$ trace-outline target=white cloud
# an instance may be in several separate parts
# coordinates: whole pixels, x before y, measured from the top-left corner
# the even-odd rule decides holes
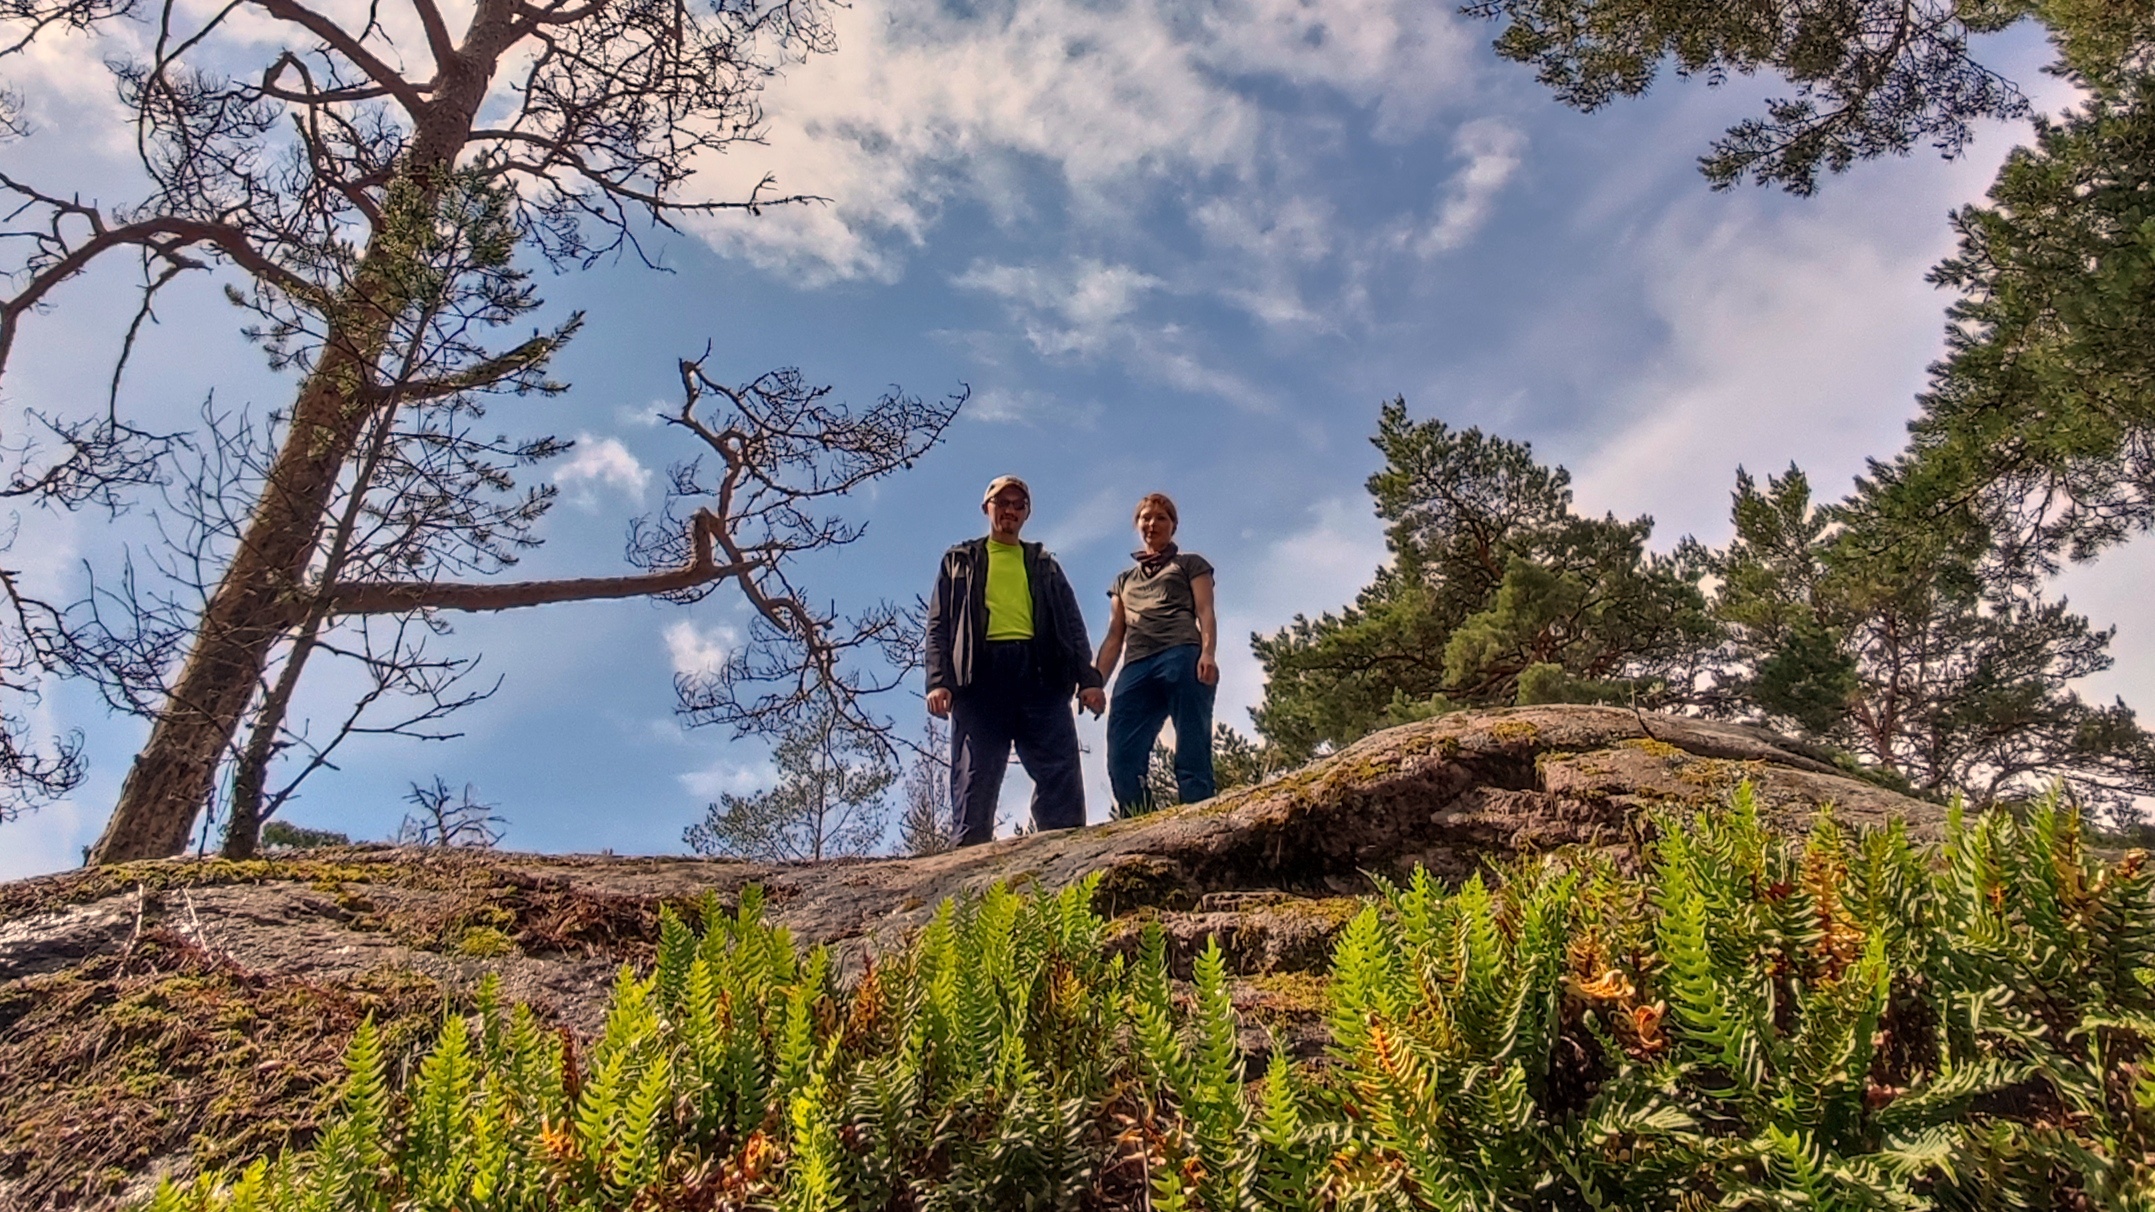
[[[694,674],[709,673],[720,669],[741,644],[739,629],[721,622],[701,629],[688,619],[680,619],[665,628],[664,639],[675,674]]]
[[[597,438],[588,433],[578,433],[572,455],[555,473],[555,482],[572,503],[585,508],[596,508],[599,488],[612,488],[633,499],[641,499],[648,487],[652,474],[618,438]]]
[[[971,419],[993,423],[1028,421],[1038,416],[1054,402],[1052,397],[1036,389],[1025,388],[1009,389],[990,387],[976,392],[966,404],[963,414]]]
[[[1929,354],[1941,341],[1944,298],[1923,281],[1924,270],[1950,247],[1950,231],[1928,223],[1915,236],[1895,217],[1872,220],[1851,211],[1861,202],[1822,198],[1803,208],[1772,209],[1704,199],[1680,207],[1642,241],[1638,255],[1650,310],[1666,324],[1667,340],[1649,362],[1601,388],[1608,411],[1628,419],[1574,466],[1583,508],[1655,515],[1659,542],[1692,532],[1710,538],[1724,533],[1734,470],[1740,463],[1759,473],[1780,472],[1792,459],[1811,473],[1815,492],[1828,499],[1844,492],[1863,455],[1884,456],[1899,448]]]
[[[1013,322],[1037,354],[1050,359],[1092,360],[1111,357],[1132,374],[1196,394],[1213,396],[1252,411],[1270,411],[1276,406],[1269,393],[1244,377],[1209,364],[1191,331],[1178,324],[1137,317],[1143,299],[1164,289],[1160,279],[1123,265],[1079,258],[1064,265],[1037,264],[1024,266],[977,263],[953,279],[953,284],[1003,299]]]
[[[1042,525],[1036,535],[1050,551],[1065,554],[1075,553],[1117,533],[1127,527],[1129,502],[1137,496],[1118,483],[1104,485],[1073,507],[1049,511],[1054,515]]]
[[[1048,357],[1097,355],[1132,331],[1128,320],[1143,296],[1161,286],[1160,280],[1125,265],[1111,265],[1083,258],[1063,269],[978,263],[953,279],[955,285],[996,296],[1010,305],[1028,341],[1038,353]]]
[[[678,404],[662,399],[656,399],[645,405],[619,404],[613,409],[613,418],[618,425],[642,428],[654,428],[661,424],[667,415],[678,415]]]
[[[966,404],[962,415],[967,419],[995,424],[1019,423],[1033,425],[1051,421],[1083,429],[1095,428],[1104,410],[1097,399],[1073,404],[1052,393],[1035,388],[990,386],[977,391]]]
[[[1191,218],[1214,254],[1205,275],[1221,298],[1269,327],[1337,328],[1336,318],[1306,301],[1300,276],[1341,250],[1337,209],[1325,199],[1268,188],[1214,197],[1194,207]]]
[[[1464,123],[1455,134],[1454,155],[1465,162],[1446,183],[1434,223],[1416,248],[1424,256],[1456,249],[1464,245],[1489,218],[1496,197],[1520,167],[1527,141],[1524,134],[1501,119],[1485,118]]]
[[[77,802],[68,798],[0,825],[0,881],[9,881],[81,867],[84,847],[93,843],[103,819],[89,817]]]
[[[109,58],[134,57],[144,51],[143,28],[128,22],[106,22],[94,34],[50,28],[11,58],[6,88],[22,101],[21,113],[35,138],[64,146],[75,157],[86,151],[117,164],[134,160],[134,132],[105,61]],[[65,195],[76,182],[36,182]],[[11,25],[6,35],[11,42],[24,27]],[[19,146],[10,155],[23,155]],[[46,147],[48,155],[58,148]]]
[[[706,767],[677,775],[679,784],[692,795],[705,800],[716,800],[720,794],[748,795],[775,785],[778,771],[767,761],[744,764],[721,759]]]
[[[1380,525],[1364,499],[1329,498],[1312,505],[1310,525],[1270,543],[1247,574],[1224,573],[1217,587],[1221,635],[1219,650],[1221,677],[1214,718],[1246,732],[1249,726],[1248,710],[1263,700],[1264,675],[1246,640],[1251,633],[1277,630],[1298,614],[1315,615],[1344,607],[1388,558]]]
[[[1006,224],[1034,213],[1026,182],[1045,168],[1069,190],[1069,207],[1102,228],[1126,222],[1135,191],[1158,184],[1201,200],[1221,184],[1247,185],[1321,135],[1289,107],[1267,108],[1254,84],[1316,91],[1376,109],[1379,134],[1397,138],[1419,132],[1468,79],[1473,36],[1445,7],[1414,0],[1345,0],[1325,6],[1282,0],[1004,0],[958,10],[934,0],[863,0],[835,15],[841,52],[812,60],[769,89],[770,152],[730,155],[703,167],[720,194],[744,195],[765,172],[775,173],[782,190],[829,197],[830,204],[714,216],[702,229],[714,245],[813,281],[852,277],[893,279],[948,203],[975,200]]]

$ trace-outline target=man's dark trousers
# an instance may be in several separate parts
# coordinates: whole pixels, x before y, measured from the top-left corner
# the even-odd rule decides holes
[[[986,644],[972,684],[954,691],[952,706],[952,800],[961,846],[992,840],[1000,791],[1012,746],[1035,786],[1031,807],[1037,830],[1075,828],[1084,824],[1084,796],[1070,688],[1050,685],[1035,674],[1030,641],[992,641]]]

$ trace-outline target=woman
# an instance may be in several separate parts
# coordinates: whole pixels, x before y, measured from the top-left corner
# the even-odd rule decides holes
[[[1123,671],[1114,681],[1109,709],[1107,763],[1118,816],[1151,809],[1146,779],[1150,754],[1165,720],[1173,718],[1177,738],[1174,774],[1182,803],[1209,799],[1215,792],[1212,752],[1212,715],[1218,677],[1213,566],[1200,555],[1180,551],[1173,540],[1180,521],[1175,505],[1165,494],[1151,493],[1139,501],[1134,521],[1144,549],[1132,554],[1137,564],[1119,575],[1110,591],[1113,612],[1095,664],[1104,680],[1112,676],[1119,660]]]

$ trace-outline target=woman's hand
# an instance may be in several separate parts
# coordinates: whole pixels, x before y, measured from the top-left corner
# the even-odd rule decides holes
[[[1217,685],[1220,675],[1220,671],[1215,659],[1210,655],[1201,655],[1197,663],[1196,672],[1196,677],[1202,684],[1210,686]]]
[[[946,688],[940,687],[929,691],[926,697],[926,705],[930,714],[938,718],[948,717],[951,705],[951,692]]]

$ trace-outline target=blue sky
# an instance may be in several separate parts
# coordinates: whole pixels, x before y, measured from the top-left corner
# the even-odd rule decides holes
[[[1225,650],[1221,718],[1244,727],[1262,684],[1243,637],[1346,602],[1384,555],[1361,485],[1377,461],[1367,441],[1380,401],[1403,393],[1413,412],[1526,439],[1574,472],[1583,509],[1655,516],[1657,544],[1723,537],[1733,470],[1802,464],[1827,491],[1896,446],[1940,337],[1944,300],[1921,277],[1950,247],[1947,211],[1979,195],[2021,129],[1988,128],[1962,162],[1918,156],[1859,167],[1807,201],[1753,189],[1711,194],[1693,167],[1710,138],[1770,90],[1753,80],[1717,90],[1667,79],[1648,98],[1585,116],[1564,109],[1486,46],[1496,30],[1423,0],[1012,0],[859,0],[836,13],[840,50],[792,70],[768,91],[769,140],[706,166],[713,193],[739,192],[765,172],[830,204],[725,218],[658,245],[669,274],[624,264],[542,280],[551,315],[586,309],[590,322],[557,366],[575,390],[556,400],[504,401],[491,414],[508,432],[577,436],[578,452],[547,469],[565,493],[523,575],[614,572],[627,519],[654,506],[665,465],[693,453],[652,419],[674,389],[673,360],[713,345],[712,371],[739,379],[789,364],[862,404],[893,385],[931,397],[968,385],[974,398],[942,449],[849,506],[870,528],[860,543],[811,568],[812,586],[842,605],[925,592],[940,549],[979,530],[980,486],[1007,471],[1034,484],[1033,536],[1058,551],[1099,631],[1138,495],[1164,489],[1182,503],[1184,544],[1217,564]],[[668,853],[717,792],[753,790],[771,777],[762,749],[675,721],[670,679],[737,644],[746,619],[726,593],[690,608],[630,601],[456,619],[448,644],[504,678],[500,695],[459,717],[460,740],[360,744],[286,813],[297,822],[377,838],[395,831],[405,786],[438,775],[499,805],[519,849]],[[131,191],[125,139],[87,43],[59,42],[10,69],[38,133],[8,150],[11,171],[118,199]],[[207,279],[166,303],[122,400],[150,420],[190,417],[205,395],[263,410],[287,398]],[[0,396],[4,422],[98,398],[127,308],[120,274],[86,277],[30,327]],[[39,722],[88,734],[92,778],[71,800],[0,828],[0,878],[72,866],[96,833],[143,729],[66,685],[50,688]],[[2155,634],[2126,608],[2147,555],[2137,547],[2067,577],[2075,605],[2120,627],[2119,667],[2087,688],[2145,702],[2155,679]],[[139,525],[30,514],[7,560],[60,597]],[[2054,108],[2040,40],[2013,34],[1992,57]],[[1086,721],[1094,817],[1104,816],[1098,724]],[[315,716],[336,710],[334,676],[307,688]]]

